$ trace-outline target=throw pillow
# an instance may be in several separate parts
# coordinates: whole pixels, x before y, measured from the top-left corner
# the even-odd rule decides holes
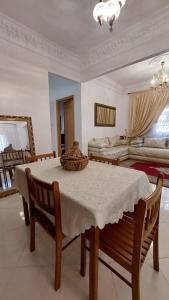
[[[166,148],[166,138],[145,138],[144,141],[144,145],[145,147],[158,148]]]
[[[107,146],[109,143],[108,138],[93,138],[90,142],[89,140],[88,146],[91,147],[97,148],[100,149],[106,147],[107,147]]]
[[[121,145],[121,143],[120,136],[115,136],[113,137],[108,137],[109,143],[111,148],[112,147]]]

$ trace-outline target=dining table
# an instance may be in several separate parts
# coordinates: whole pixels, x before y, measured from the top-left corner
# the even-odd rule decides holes
[[[90,246],[89,275],[89,300],[98,300],[98,277],[99,259],[98,255],[99,251],[99,237],[100,229],[104,228],[106,224],[110,223],[112,224],[118,222],[123,215],[123,212],[128,211],[133,212],[135,204],[137,204],[139,199],[147,197],[153,192],[147,176],[144,172],[128,168],[106,164],[89,160],[87,167],[80,171],[70,171],[64,170],[60,163],[60,159],[56,158],[47,160],[16,166],[15,173],[15,183],[20,193],[27,203],[29,199],[25,169],[30,168],[33,176],[45,182],[50,183],[57,181],[59,185],[61,197],[61,210],[62,230],[65,235],[71,238],[81,234],[90,229],[90,236],[89,240]]]

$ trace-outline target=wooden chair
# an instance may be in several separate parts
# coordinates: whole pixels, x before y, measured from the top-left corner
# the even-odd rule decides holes
[[[9,173],[11,183],[13,178],[16,165],[23,164],[24,162],[23,151],[21,150],[16,150],[12,149],[14,150],[7,150],[3,152],[1,152],[2,161],[5,184],[8,185],[8,182],[7,173]]]
[[[99,258],[100,261],[121,279],[132,288],[132,300],[140,300],[140,270],[142,266],[152,242],[153,242],[153,255],[154,269],[159,272],[159,251],[158,247],[159,233],[159,215],[161,195],[163,180],[162,174],[158,179],[156,190],[146,199],[141,199],[136,207],[134,213],[124,213],[123,218],[116,224],[107,224],[104,229],[100,231],[99,249],[102,251],[118,263],[131,274],[131,283],[103,260]],[[86,246],[86,238],[89,239],[89,230],[81,236],[81,275],[85,277],[86,263],[86,249],[90,250]]]
[[[54,150],[53,152],[49,153],[42,154],[38,155],[30,156],[25,157],[25,163],[31,163],[39,161],[41,161],[54,158],[56,157],[56,154]],[[23,197],[23,206],[25,219],[25,223],[28,227],[30,225],[29,210],[27,203]]]
[[[41,161],[54,158],[56,157],[56,155],[55,151],[54,151],[50,153],[46,153],[32,156],[28,157],[25,158],[26,162],[26,163],[30,163],[38,161]]]
[[[9,166],[15,166],[19,164],[23,164],[24,161],[23,152],[22,150],[15,150],[11,151],[7,151],[1,152],[2,159],[4,167]]]
[[[51,236],[55,241],[56,252],[55,253],[55,281],[54,285],[56,290],[60,289],[61,281],[61,261],[62,251],[66,249],[77,237],[76,237],[70,241],[62,248],[62,241],[65,236],[62,232],[61,217],[61,212],[60,195],[59,186],[58,182],[54,182],[51,184],[46,183],[34,178],[31,174],[31,170],[27,167],[25,171],[26,173],[28,186],[29,196],[30,220],[30,251],[35,251],[35,222],[38,222]]]
[[[89,159],[94,161],[99,162],[110,164],[119,166],[120,164],[120,160],[118,159],[113,159],[105,157],[95,156],[91,154],[89,158]]]

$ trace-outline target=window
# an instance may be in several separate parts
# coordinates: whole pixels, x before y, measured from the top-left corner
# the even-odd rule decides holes
[[[4,150],[4,148],[8,146],[9,144],[7,139],[5,135],[0,134],[0,152]]]
[[[169,135],[169,104],[168,104],[163,111],[160,116],[156,124],[155,124],[150,132],[150,136],[163,137],[168,137]]]

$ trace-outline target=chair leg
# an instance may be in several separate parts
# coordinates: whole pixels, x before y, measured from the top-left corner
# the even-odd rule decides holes
[[[153,242],[153,261],[154,269],[159,272],[159,233],[158,228]]]
[[[55,266],[55,290],[58,290],[60,288],[61,284],[61,266],[62,250],[62,234],[58,234],[57,236],[56,234],[56,241],[55,239],[56,245],[56,249]]]
[[[0,188],[4,187],[3,186],[2,181],[2,173],[0,171]]]
[[[81,237],[81,260],[80,273],[82,277],[83,275],[83,278],[86,274],[86,248],[85,250],[86,243],[85,234],[82,234]]]
[[[35,249],[35,218],[33,217],[31,217],[30,228],[30,250],[32,253]]]
[[[10,179],[12,182],[13,176],[12,167],[11,169],[10,167],[9,172]]]
[[[8,181],[6,171],[7,170],[3,169],[3,174],[5,186],[8,187]]]
[[[23,207],[25,219],[25,223],[27,227],[28,226],[30,225],[29,210],[28,205],[24,198],[25,197],[22,197],[23,203]]]
[[[132,300],[140,300],[140,282],[139,273],[137,274],[133,274],[132,277]]]

